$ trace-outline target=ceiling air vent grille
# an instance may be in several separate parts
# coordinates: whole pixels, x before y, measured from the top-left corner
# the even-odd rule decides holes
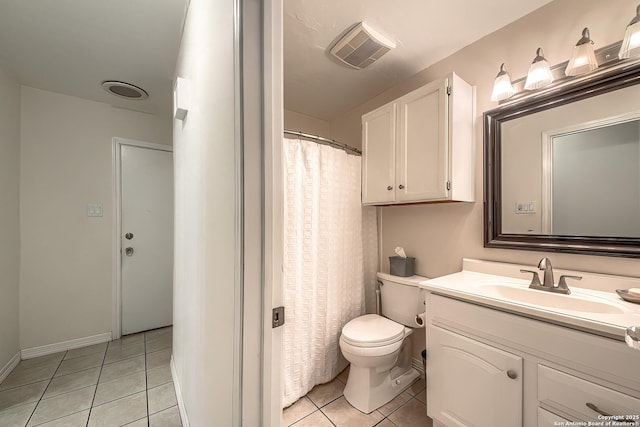
[[[369,66],[379,59],[385,54],[395,47],[395,43],[384,36],[362,21],[353,28],[332,47],[330,53],[344,63],[353,68],[359,69],[363,69]]]

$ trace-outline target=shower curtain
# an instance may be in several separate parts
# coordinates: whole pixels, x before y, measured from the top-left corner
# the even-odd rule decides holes
[[[342,327],[350,320],[375,307],[375,291],[377,264],[377,224],[375,207],[361,207],[361,157],[327,146],[304,140],[285,138],[283,147],[284,167],[284,298],[287,320],[284,326],[283,370],[284,374],[284,388],[283,407],[288,406],[312,389],[315,385],[330,381],[346,367],[347,363],[340,351],[338,343]]]

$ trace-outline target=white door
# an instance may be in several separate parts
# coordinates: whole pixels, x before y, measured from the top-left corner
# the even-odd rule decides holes
[[[173,269],[173,157],[172,152],[121,144],[121,281],[122,285],[121,300],[121,329],[123,335],[170,325],[172,324]]]

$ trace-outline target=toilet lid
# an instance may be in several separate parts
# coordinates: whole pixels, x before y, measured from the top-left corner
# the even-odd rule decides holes
[[[343,339],[354,346],[367,347],[374,347],[392,344],[403,339],[405,327],[398,323],[384,317],[374,314],[368,314],[354,319],[347,323],[342,330],[342,335]]]

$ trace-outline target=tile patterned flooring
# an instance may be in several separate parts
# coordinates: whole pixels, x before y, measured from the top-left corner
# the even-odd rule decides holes
[[[153,427],[182,427],[169,365],[172,342],[172,327],[122,337],[122,339],[22,361],[0,385],[0,427],[100,427],[104,426]],[[425,381],[420,380],[390,402],[369,414],[364,414],[354,408],[344,399],[343,392],[348,375],[348,368],[334,380],[316,387],[283,412],[284,426],[307,427],[432,427],[432,421],[426,415]]]
[[[168,427],[181,426],[181,422],[169,365],[172,345],[172,328],[169,327],[123,337],[122,339],[22,361],[0,385],[0,427],[30,427],[35,426],[50,427],[149,426]]]
[[[432,427],[432,420],[426,415],[426,403],[425,380],[421,379],[390,402],[369,414],[364,414],[354,408],[344,399],[343,392],[348,375],[348,368],[335,379],[328,383],[316,386],[305,396],[283,411],[284,426],[305,427],[370,427],[374,426],[383,427]]]

